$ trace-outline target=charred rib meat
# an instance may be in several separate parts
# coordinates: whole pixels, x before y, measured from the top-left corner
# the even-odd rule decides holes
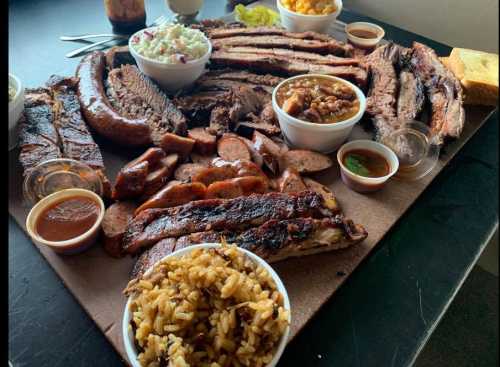
[[[21,121],[20,127],[19,138],[20,154],[19,159],[25,175],[33,168],[41,162],[52,159],[61,158],[63,157],[59,144],[59,137],[53,124],[54,114],[51,95],[49,89],[43,88],[37,89],[26,89],[25,94],[24,116]]]
[[[169,238],[162,240],[141,255],[137,261],[132,272],[132,278],[138,278],[148,269],[159,260],[177,250],[191,245],[203,243],[220,242],[222,238],[228,243],[237,245],[254,253],[270,262],[275,262],[296,256],[301,256],[335,250],[348,247],[365,239],[367,234],[363,227],[354,224],[350,221],[338,216],[334,218],[313,219],[309,218],[300,218],[285,220],[271,220],[259,226],[242,231],[211,231],[195,233],[177,238]]]
[[[77,160],[86,164],[95,169],[104,169],[104,165],[101,153],[99,148],[93,139],[82,116],[76,90],[78,82],[77,78],[65,78],[58,76],[52,76],[46,84],[51,90],[54,102],[54,125],[58,133],[64,157]]]
[[[324,207],[322,198],[319,194],[308,191],[298,193],[290,194],[272,193],[261,195],[254,195],[227,200],[217,199],[196,201],[177,207],[165,209],[152,209],[143,211],[130,222],[124,240],[124,249],[130,253],[135,253],[142,247],[149,246],[164,238],[171,237],[177,237],[196,232],[201,232],[209,230],[230,230],[243,229],[262,224],[270,219],[288,219],[302,217],[320,217],[332,215],[330,210]]]

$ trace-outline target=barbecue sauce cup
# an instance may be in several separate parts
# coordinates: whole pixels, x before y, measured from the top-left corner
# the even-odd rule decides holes
[[[83,189],[65,189],[54,193],[40,200],[30,211],[26,220],[27,231],[33,242],[40,246],[47,246],[58,254],[69,255],[83,252],[93,245],[98,237],[105,211],[105,207],[102,198],[92,191]],[[53,213],[49,213],[52,209]]]
[[[399,168],[399,161],[397,155],[388,147],[380,143],[369,140],[354,140],[343,145],[337,152],[337,160],[340,167],[341,178],[345,185],[356,192],[365,193],[373,192],[382,189],[390,178],[396,174]],[[386,171],[380,175],[362,175],[359,171],[355,172],[352,167],[348,167],[346,163],[346,158],[349,153],[359,153],[365,152],[369,155],[376,157],[385,161],[386,166]],[[352,166],[357,166],[360,162],[354,162]]]
[[[373,51],[380,42],[385,35],[384,29],[377,25],[372,23],[364,22],[355,22],[346,25],[345,30],[347,37],[347,41],[354,46],[369,52]]]

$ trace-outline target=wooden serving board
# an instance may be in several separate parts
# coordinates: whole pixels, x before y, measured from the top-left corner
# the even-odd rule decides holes
[[[429,175],[419,181],[407,182],[391,180],[383,190],[369,195],[362,195],[348,189],[341,181],[337,164],[329,170],[316,176],[318,180],[332,189],[338,198],[346,216],[365,226],[369,236],[364,242],[347,249],[324,254],[286,260],[273,265],[283,280],[290,296],[292,309],[291,340],[346,279],[342,272],[349,276],[404,213],[442,169],[484,122],[488,115],[492,112],[491,108],[474,107],[466,109],[466,124],[461,138],[446,146],[437,165]],[[39,247],[39,250],[123,358],[127,360],[123,345],[121,330],[121,321],[126,299],[121,293],[127,283],[134,260],[128,257],[121,259],[114,259],[105,254],[101,246],[97,245],[85,253],[74,256],[59,256],[46,247]],[[22,170],[18,161],[19,150],[15,149],[9,153],[9,212],[26,232],[25,223],[29,208],[22,200]],[[114,146],[96,137],[96,141],[101,148],[109,178],[113,180],[118,170],[126,163],[141,153],[141,150],[135,151]],[[370,138],[360,126],[356,126],[350,139]],[[343,27],[338,25],[333,27],[332,32],[338,39],[345,40],[345,35],[341,34]]]

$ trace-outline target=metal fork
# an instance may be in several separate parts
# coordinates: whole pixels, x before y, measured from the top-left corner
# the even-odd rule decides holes
[[[60,39],[62,41],[74,41],[85,40],[95,38],[100,38],[104,37],[112,39],[128,38],[128,36],[126,35],[112,34],[107,33],[103,33],[101,34],[89,34],[74,36],[61,36]]]
[[[70,52],[65,55],[66,57],[71,58],[76,56],[86,51],[95,47],[106,43],[117,38],[110,38],[105,40],[104,40],[87,45],[77,49]],[[168,19],[163,15],[159,17],[149,26],[156,26],[162,24]],[[99,35],[90,35],[93,36],[101,36]],[[117,35],[112,35],[115,36]],[[84,38],[79,38],[82,39]]]

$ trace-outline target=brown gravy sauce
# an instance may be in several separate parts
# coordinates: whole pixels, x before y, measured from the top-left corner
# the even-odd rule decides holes
[[[350,171],[361,176],[366,177],[374,178],[386,176],[390,171],[390,166],[386,159],[380,154],[367,149],[355,149],[345,152],[342,158],[342,162],[348,169]]]
[[[365,29],[352,29],[348,32],[352,35],[359,38],[366,39],[374,39],[378,37],[378,33],[374,31],[372,31]]]
[[[37,219],[35,226],[37,234],[44,239],[50,241],[65,241],[80,236],[89,230],[96,222],[100,213],[100,208],[98,203],[94,200],[90,198],[82,196],[73,196],[75,197],[66,198],[51,205],[44,209],[44,210]]]

